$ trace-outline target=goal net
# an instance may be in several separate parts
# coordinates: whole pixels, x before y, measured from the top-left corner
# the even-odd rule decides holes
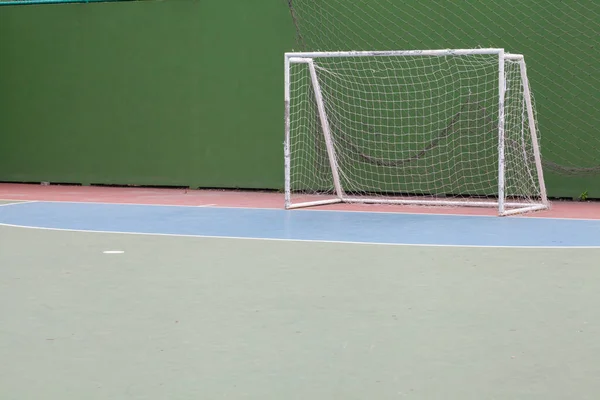
[[[496,207],[500,216],[548,208],[542,170],[535,113],[523,56],[507,54],[501,49],[474,49],[470,50],[438,50],[408,51],[287,53],[285,59],[286,136],[285,141],[285,207],[293,208],[327,204],[336,202]]]

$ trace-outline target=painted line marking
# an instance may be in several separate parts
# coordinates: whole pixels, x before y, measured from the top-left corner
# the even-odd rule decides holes
[[[38,201],[29,201],[11,200],[1,200],[4,201],[15,201],[12,203],[0,204],[0,207],[12,206],[21,204],[25,204],[38,203]]]
[[[439,244],[427,244],[393,243],[362,242],[350,241],[321,240],[301,239],[273,238],[240,237],[232,236],[200,235],[138,232],[103,231],[99,230],[88,230],[41,227],[0,223],[0,226],[48,231],[54,231],[84,233],[116,234],[121,235],[130,235],[168,237],[195,238],[222,239],[245,240],[253,241],[286,242],[316,243],[335,244],[347,244],[369,246],[391,246],[414,247],[437,247],[460,248],[480,248],[525,249],[555,249],[559,250],[582,249],[600,249],[600,245],[596,246],[522,246],[516,245],[512,246],[504,245],[471,245]]]
[[[87,204],[98,205],[107,205],[130,206],[166,207],[196,208],[211,207],[218,206],[217,204],[183,205],[185,204],[166,204],[144,203],[128,203],[114,202],[92,201],[87,201],[83,200],[79,201],[64,200],[28,200],[28,201],[13,199],[0,199],[0,201],[10,201],[19,202],[13,204],[32,203],[65,204],[72,204],[83,205]],[[219,206],[220,208],[240,208],[255,209],[259,210],[266,209],[279,210],[276,208],[263,208],[241,207],[227,207]],[[4,205],[10,205],[9,203]]]
[[[122,254],[126,253],[124,251],[116,250],[106,250],[108,251],[103,251],[103,254]]]

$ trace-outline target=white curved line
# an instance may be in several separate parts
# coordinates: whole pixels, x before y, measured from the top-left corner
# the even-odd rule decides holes
[[[485,248],[540,249],[559,249],[563,250],[574,249],[600,249],[600,245],[596,246],[521,246],[517,245],[513,246],[503,245],[468,245],[446,244],[422,244],[400,243],[386,243],[325,240],[298,239],[276,238],[264,238],[246,237],[226,236],[204,235],[179,234],[161,233],[135,232],[107,231],[41,227],[0,223],[0,226],[48,231],[74,232],[81,233],[91,233],[146,236],[171,237],[199,238],[220,239],[244,240],[261,241],[286,242],[315,243],[338,244],[345,244],[375,246],[432,247],[467,248]]]

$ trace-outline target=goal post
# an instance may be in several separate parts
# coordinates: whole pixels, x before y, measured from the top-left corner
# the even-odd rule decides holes
[[[285,208],[289,209],[342,202],[447,206],[496,207],[500,216],[548,208],[533,103],[523,56],[504,53],[503,49],[320,52],[285,53]]]

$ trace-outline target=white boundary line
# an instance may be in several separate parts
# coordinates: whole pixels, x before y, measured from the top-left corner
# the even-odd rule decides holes
[[[107,205],[130,206],[167,207],[200,208],[233,209],[258,210],[274,210],[288,212],[320,212],[343,213],[386,214],[420,216],[472,217],[475,218],[482,218],[501,219],[496,215],[459,214],[453,213],[435,213],[425,212],[421,213],[413,212],[389,211],[346,210],[336,210],[312,208],[308,208],[296,210],[286,210],[282,207],[257,207],[235,206],[223,206],[216,204],[184,205],[170,204],[123,203],[102,202],[88,201],[69,201],[47,200],[28,200],[0,199],[0,201],[15,201],[16,203],[5,204],[0,206],[34,203],[71,204],[86,204]],[[544,220],[571,221],[600,221],[600,219],[579,218],[557,217],[540,217],[521,215],[508,218],[509,219]],[[398,207],[391,205],[389,207]]]
[[[7,201],[12,203],[0,204],[0,207],[12,206],[22,204],[38,203],[40,201],[28,201],[10,200],[6,200],[0,199],[0,201]]]
[[[207,204],[189,205],[167,204],[132,203],[103,202],[95,201],[71,201],[49,200],[29,200],[3,199],[0,198],[0,201],[16,202],[15,203],[5,204],[3,205],[9,205],[31,203],[45,203],[62,204],[60,203],[69,204],[86,204],[109,205],[132,206],[166,207],[198,208],[211,207],[216,207],[218,204]]]
[[[485,249],[490,248],[515,249],[558,249],[562,250],[579,249],[600,249],[600,245],[596,246],[504,246],[494,245],[490,246],[484,245],[455,245],[433,244],[386,243],[366,242],[344,241],[320,240],[296,239],[272,238],[238,237],[232,236],[195,235],[183,234],[153,233],[90,230],[40,227],[0,223],[0,226],[47,231],[52,231],[84,233],[116,234],[121,235],[144,236],[171,237],[198,238],[221,239],[260,241],[314,243],[337,244],[346,244],[372,246],[390,246],[413,247],[431,247],[454,248],[481,248]]]

